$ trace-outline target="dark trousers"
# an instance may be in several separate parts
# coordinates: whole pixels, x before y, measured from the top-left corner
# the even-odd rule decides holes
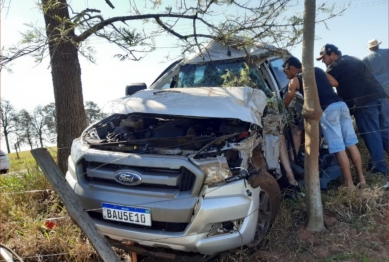
[[[388,124],[388,103],[387,99],[380,99],[373,102],[367,104],[355,110],[355,118],[358,130],[366,145],[371,155],[371,162],[369,163],[375,172],[380,172],[387,175],[387,165],[386,167],[387,160],[384,155],[384,151],[388,152],[388,131],[389,133]]]

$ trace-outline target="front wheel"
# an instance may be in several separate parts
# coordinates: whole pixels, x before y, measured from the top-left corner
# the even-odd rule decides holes
[[[281,200],[281,192],[278,184],[274,177],[266,172],[263,172],[255,176],[253,183],[255,187],[259,186],[261,190],[260,190],[258,210],[258,217],[256,231],[254,239],[247,246],[253,247],[258,245],[262,242],[266,235],[272,223],[276,217],[280,208]]]

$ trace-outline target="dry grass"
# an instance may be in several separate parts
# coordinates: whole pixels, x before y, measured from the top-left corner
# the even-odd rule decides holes
[[[11,248],[18,254],[24,258],[24,261],[98,261],[97,256],[92,246],[88,244],[84,236],[79,227],[73,224],[57,195],[51,190],[51,186],[43,174],[35,165],[26,166],[28,173],[21,175],[9,175],[1,177],[1,242]],[[53,221],[57,226],[51,230],[48,226],[47,221]]]
[[[324,211],[325,231],[316,233],[310,232],[304,229],[307,218],[305,199],[301,197],[293,200],[284,200],[280,212],[264,242],[254,250],[245,249],[226,252],[221,256],[220,262],[245,261],[351,261],[388,261],[388,192],[381,187],[386,182],[386,178],[366,173],[370,186],[366,188],[349,191],[335,189],[322,193],[322,198]]]
[[[316,233],[310,232],[304,229],[307,218],[305,199],[301,197],[291,200],[284,200],[281,207],[280,212],[264,242],[255,249],[238,249],[223,253],[220,258],[219,262],[264,261],[308,261],[348,261],[379,262],[388,261],[388,192],[381,187],[387,182],[387,177],[370,173],[366,171],[365,175],[368,187],[351,191],[334,189],[322,193],[322,198],[324,211],[325,231]],[[362,156],[364,169],[366,169],[369,158],[369,154],[361,138],[358,147]]]
[[[244,247],[221,254],[217,261],[223,262],[252,261],[388,261],[388,193],[378,186],[385,183],[387,178],[367,173],[366,177],[369,187],[352,191],[340,191],[336,189],[323,192],[322,196],[325,218],[326,231],[312,234],[304,229],[307,217],[305,198],[301,197],[296,199],[283,201],[282,206],[273,226],[263,243],[255,249],[249,249]],[[73,224],[57,195],[51,190],[51,186],[45,177],[35,164],[31,162],[23,167],[29,171],[23,175],[9,175],[0,177],[1,195],[1,242],[10,247],[26,261],[79,261],[86,262],[99,261],[98,256],[78,226]],[[129,256],[122,251],[116,250],[121,257],[123,261],[130,261]],[[55,222],[56,228],[50,229],[47,224],[48,220]],[[39,192],[19,193],[33,190],[44,190]],[[158,260],[147,258],[149,262]],[[50,218],[62,218],[53,220]]]

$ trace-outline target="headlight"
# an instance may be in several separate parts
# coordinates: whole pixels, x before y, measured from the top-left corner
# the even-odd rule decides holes
[[[74,163],[76,163],[84,152],[85,150],[89,149],[89,145],[83,142],[80,138],[77,138],[73,140],[71,148],[71,158],[72,158]]]
[[[76,162],[81,153],[82,140],[79,138],[77,138],[73,140],[71,148],[71,157],[73,160],[73,162]]]
[[[215,156],[217,157],[212,157],[201,159],[195,159],[192,157],[188,158],[196,165],[205,173],[206,177],[204,183],[204,184],[212,186],[213,185],[217,185],[225,182],[225,178],[226,179],[232,176],[232,174],[227,162],[226,158],[222,156]]]
[[[77,180],[76,172],[75,169],[75,165],[73,161],[73,158],[70,156],[69,155],[68,162],[68,171],[71,176],[75,179]]]

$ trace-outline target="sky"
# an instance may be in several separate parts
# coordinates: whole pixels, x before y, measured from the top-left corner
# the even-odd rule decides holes
[[[89,42],[95,49],[96,64],[92,63],[80,57],[84,101],[93,101],[101,107],[108,101],[123,96],[125,91],[125,86],[131,83],[144,82],[149,86],[154,80],[171,62],[165,58],[168,54],[173,57],[179,55],[180,48],[173,48],[174,37],[162,37],[156,41],[157,50],[139,61],[120,61],[112,56],[118,52],[117,48],[99,39],[93,39]],[[388,0],[355,0],[351,1],[341,0],[327,0],[326,5],[334,3],[338,6],[350,5],[343,15],[327,21],[325,25],[321,24],[316,26],[315,57],[326,43],[335,44],[343,53],[361,58],[368,53],[367,44],[368,40],[375,38],[381,43],[380,48],[388,48]],[[37,65],[32,57],[24,57],[13,62],[11,67],[12,73],[2,70],[1,75],[0,96],[8,101],[18,110],[25,109],[32,111],[37,105],[44,105],[54,102],[54,98],[50,68],[48,59]],[[35,1],[17,0],[12,0],[3,7],[1,14],[1,27],[0,46],[5,48],[17,43],[20,38],[20,33],[26,31],[25,23],[33,23],[44,27],[43,16],[34,4]],[[109,9],[104,0],[94,0],[93,7],[103,11],[106,18],[125,14],[128,7],[123,0],[112,0],[111,2],[116,6],[115,10]],[[303,1],[299,0],[289,8],[289,13],[303,12]],[[301,59],[302,45],[300,44],[289,50],[295,56]],[[76,5],[88,5],[88,0],[74,0],[68,3]],[[315,60],[315,65],[324,69],[325,65]],[[161,1],[169,7],[169,0]],[[0,148],[5,149],[3,138]],[[324,2],[316,0],[317,6]],[[139,24],[138,27],[147,27],[147,25]]]

